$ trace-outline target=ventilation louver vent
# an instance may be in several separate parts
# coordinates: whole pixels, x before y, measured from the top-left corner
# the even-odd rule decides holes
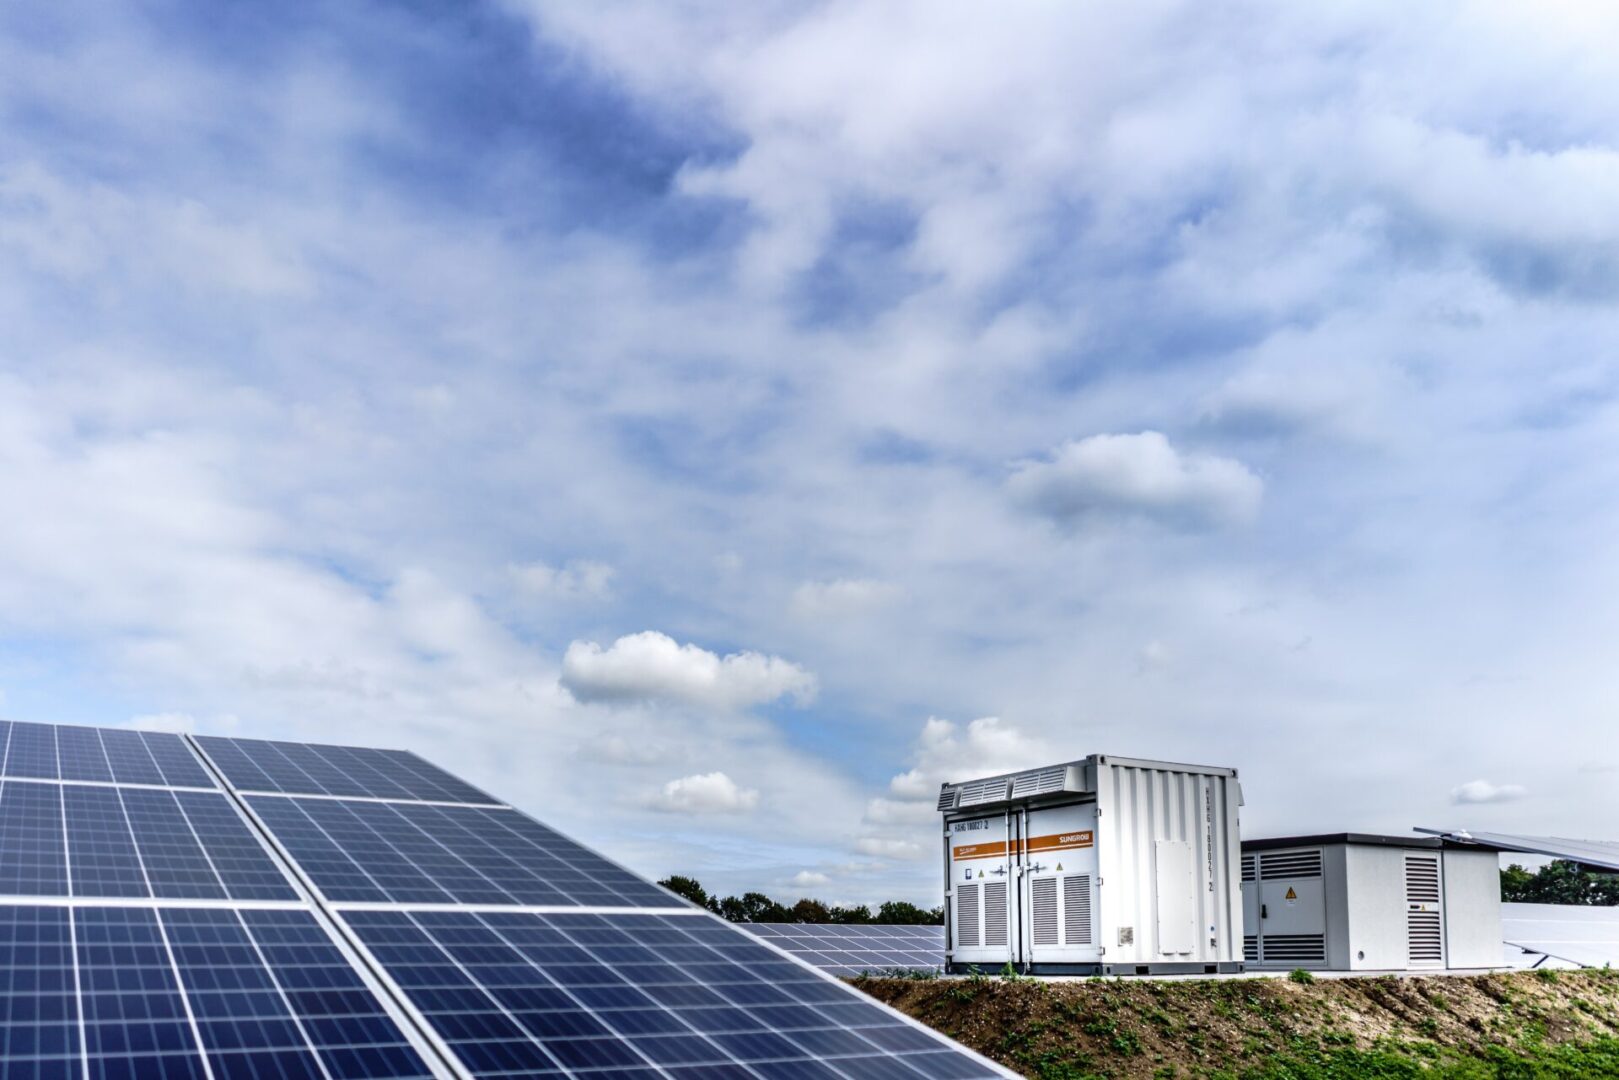
[[[960,786],[957,807],[964,807],[986,803],[1003,801],[1007,798],[1009,782],[1005,777],[977,781]]]
[[[984,937],[984,946],[1005,946],[1008,942],[1008,930],[1007,886],[1005,882],[984,883],[984,912],[985,916]]]
[[[1064,881],[1064,920],[1067,946],[1093,944],[1091,901],[1091,875],[1069,875]]]
[[[1243,940],[1244,960],[1250,963],[1257,963],[1259,959],[1259,940],[1257,935],[1245,935]]]
[[[1011,797],[1018,798],[1063,791],[1065,785],[1067,768],[1064,764],[1033,772],[1025,773],[1015,777],[1012,783]]]
[[[1304,851],[1261,853],[1259,864],[1259,872],[1261,880],[1274,880],[1286,878],[1318,878],[1322,876],[1323,857],[1320,849]]]
[[[1441,910],[1441,878],[1438,858],[1407,856],[1405,865],[1406,885],[1408,960],[1412,966],[1437,966],[1443,963],[1443,926]]]
[[[1057,946],[1059,942],[1058,895],[1056,878],[1035,878],[1031,883],[1031,897],[1032,941],[1035,946]]]
[[[1283,935],[1266,934],[1264,938],[1264,959],[1267,963],[1280,962],[1325,962],[1325,937],[1321,934]],[[1245,952],[1249,939],[1245,939]]]
[[[958,886],[956,892],[957,914],[957,946],[976,947],[981,944],[980,923],[980,886],[976,884]]]
[[[1250,883],[1256,881],[1256,863],[1255,856],[1251,855],[1243,855],[1241,861],[1241,881],[1245,883]]]
[[[955,807],[958,794],[958,789],[948,787],[941,790],[937,806],[938,811],[947,811]]]

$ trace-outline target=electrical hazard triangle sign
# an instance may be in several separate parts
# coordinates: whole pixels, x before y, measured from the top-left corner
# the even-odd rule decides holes
[[[1297,899],[1296,891],[1291,887],[1289,887],[1285,895],[1285,899],[1291,901]]]
[[[1062,872],[1064,868],[1063,868],[1062,864],[1058,863],[1056,867],[1056,872]]]

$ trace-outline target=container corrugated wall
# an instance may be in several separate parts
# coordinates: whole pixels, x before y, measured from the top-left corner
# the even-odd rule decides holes
[[[1240,884],[1239,785],[1234,776],[1098,758],[1096,784],[1099,811],[1097,844],[1100,875],[1100,928],[1107,964],[1226,963],[1242,960],[1242,914]],[[1189,954],[1165,955],[1159,951],[1156,858],[1159,840],[1191,844],[1194,886],[1192,901],[1198,931]]]

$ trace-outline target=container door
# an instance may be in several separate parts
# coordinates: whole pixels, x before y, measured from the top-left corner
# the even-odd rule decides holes
[[[1095,846],[1096,804],[1087,804],[1031,810],[1028,814],[1027,840],[1023,846],[1023,886],[1022,909],[1026,913],[1025,954],[1032,963],[1090,963],[1101,958],[1097,929],[1097,856]]]
[[[1014,913],[1009,894],[1013,870],[1005,814],[950,824],[950,851],[952,940],[951,961],[997,970],[1012,960],[1012,943],[1017,940],[1013,925]]]
[[[1258,863],[1260,916],[1258,925],[1260,964],[1271,967],[1296,967],[1323,966],[1326,961],[1326,922],[1322,848],[1289,851],[1268,851],[1259,853]]]

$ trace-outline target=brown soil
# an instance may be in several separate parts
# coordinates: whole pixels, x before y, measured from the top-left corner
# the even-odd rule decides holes
[[[1148,1077],[1199,1076],[1220,1070],[1239,1075],[1282,1053],[1330,1053],[1333,1048],[1368,1049],[1414,1043],[1443,1056],[1479,1057],[1490,1047],[1544,1046],[1619,1036],[1619,972],[1558,972],[1405,978],[1319,978],[1308,984],[1281,978],[1182,981],[1104,980],[1049,982],[992,978],[915,980],[859,978],[853,985],[997,1061],[1033,1077]]]

